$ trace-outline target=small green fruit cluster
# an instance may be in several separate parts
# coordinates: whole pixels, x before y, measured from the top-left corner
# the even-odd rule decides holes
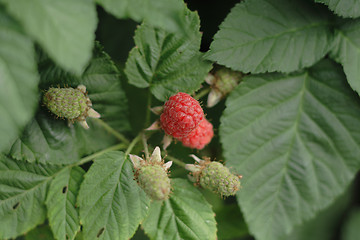
[[[160,148],[156,147],[149,160],[145,160],[138,156],[130,154],[130,158],[133,164],[135,171],[135,180],[137,180],[138,184],[144,191],[152,200],[164,200],[168,199],[171,191],[171,185],[170,180],[168,176],[168,170],[172,164],[171,160],[165,164],[161,157]]]
[[[139,186],[144,190],[151,199],[158,200],[163,200],[167,199],[170,193],[170,180],[166,172],[162,166],[158,165],[145,165],[138,169],[136,173]]]
[[[86,88],[84,85],[80,85],[76,88],[49,88],[45,93],[43,97],[43,102],[46,107],[54,114],[58,117],[68,119],[72,123],[77,120],[84,128],[89,128],[86,122],[86,117],[100,118],[100,114],[91,108],[92,104],[89,98],[86,93]]]
[[[240,188],[240,182],[239,178],[242,177],[231,173],[229,169],[222,164],[218,162],[212,162],[208,159],[204,161],[200,159],[193,155],[192,156],[197,162],[197,164],[187,164],[186,169],[190,170],[192,175],[190,177],[191,180],[195,182],[202,187],[210,190],[213,192],[225,197],[231,196],[236,194],[236,193]]]
[[[243,76],[244,75],[240,72],[234,71],[230,69],[223,67],[220,68],[218,67],[212,70],[206,78],[205,80],[210,86],[211,84],[211,91],[208,96],[207,105],[209,107],[211,107],[215,105],[223,98],[233,90],[239,83]]]
[[[234,195],[240,187],[240,183],[239,178],[235,175],[230,173],[229,169],[225,167],[225,166],[218,162],[211,162],[205,166],[200,175],[199,181],[201,186],[210,190],[223,196],[229,196]]]

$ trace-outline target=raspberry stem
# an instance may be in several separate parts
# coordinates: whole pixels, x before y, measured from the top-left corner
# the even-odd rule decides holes
[[[151,109],[152,99],[152,95],[150,91],[148,91],[147,105],[146,112],[145,123],[144,128],[145,128],[150,125],[151,121],[150,122],[151,114]]]
[[[145,159],[148,160],[149,158],[149,153],[147,141],[145,132],[143,130],[142,135],[142,141],[144,149],[145,155]]]
[[[194,98],[198,100],[210,92],[211,88],[208,87],[203,89],[195,95]]]
[[[116,137],[116,138],[124,143],[124,144],[128,145],[130,143],[128,139],[123,135],[117,131],[108,124],[102,120],[100,119],[94,119],[95,121],[111,134]]]
[[[119,143],[121,144],[117,144],[90,155],[80,159],[80,161],[66,166],[64,166],[63,170],[60,171],[51,176],[50,180],[54,178],[65,169],[67,168],[71,168],[77,166],[82,165],[94,159],[95,158],[100,156],[110,151],[126,149],[127,145],[123,143]]]
[[[126,149],[125,156],[127,157],[130,153],[137,143],[141,138],[142,134],[142,132],[140,132],[131,142],[128,146],[127,151]]]
[[[80,161],[66,167],[71,167],[84,164],[85,163],[90,161],[99,156],[100,156],[105,153],[111,151],[125,149],[127,146],[127,144],[123,143],[119,143],[121,144],[117,144],[110,147],[102,150],[93,154],[92,154],[81,159],[80,160]]]
[[[185,168],[185,166],[186,164],[180,160],[174,157],[167,155],[166,158],[176,164],[184,168]]]

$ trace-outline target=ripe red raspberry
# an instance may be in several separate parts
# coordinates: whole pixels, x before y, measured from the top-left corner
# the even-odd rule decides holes
[[[195,129],[204,118],[204,113],[198,101],[193,98],[189,95],[183,92],[179,92],[169,98],[169,99],[164,105],[163,111],[160,117],[161,126],[165,133],[172,136],[176,138],[180,138],[188,135],[191,131]]]
[[[187,147],[199,149],[203,149],[211,140],[214,134],[213,131],[213,127],[211,123],[206,119],[204,118],[196,128],[186,136],[180,139],[179,139],[183,144],[183,145]]]

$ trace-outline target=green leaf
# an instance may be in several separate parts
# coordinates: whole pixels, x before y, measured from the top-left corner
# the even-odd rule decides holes
[[[334,42],[334,46],[331,52],[331,57],[343,65],[344,71],[347,77],[347,79],[351,87],[360,94],[360,20],[354,20],[346,23],[335,30],[336,38]]]
[[[148,207],[149,200],[134,180],[134,176],[131,165],[122,152],[108,152],[95,160],[89,171],[85,174],[85,178],[81,186],[78,198],[78,202],[80,207],[80,217],[83,228],[84,239],[107,239],[111,240],[128,239],[134,234],[139,224],[146,215]]]
[[[0,214],[1,218],[0,231],[0,239],[13,238],[28,231],[44,221],[46,216],[45,200],[46,196],[47,188],[52,178],[61,168],[40,164],[32,164],[18,161],[8,158],[3,155],[0,155]]]
[[[348,217],[342,230],[342,238],[340,239],[347,240],[357,240],[359,237],[360,216],[360,208],[354,208]]]
[[[97,25],[97,18],[95,5],[92,0],[64,0],[60,1],[54,0],[15,0],[0,0],[5,3],[9,12],[20,21],[27,33],[39,43],[60,66],[67,70],[72,71],[80,75],[90,59],[95,37],[94,33]]]
[[[14,139],[25,126],[32,116],[36,107],[37,101],[37,87],[39,79],[36,68],[35,59],[35,55],[33,43],[28,37],[23,34],[18,24],[6,15],[2,7],[0,5],[0,77],[0,112],[1,110],[0,119],[0,151],[4,150],[7,145]]]
[[[215,215],[212,210],[210,205],[199,191],[189,182],[183,179],[172,179],[173,192],[168,200],[162,202],[156,201],[152,202],[148,216],[143,223],[144,231],[149,235],[151,239],[209,239],[216,239],[216,228]]]
[[[360,103],[359,99],[348,86],[340,67],[331,61],[322,61],[311,69],[289,75],[276,74],[253,75],[246,78],[232,93],[226,103],[226,108],[221,119],[220,135],[227,166],[233,167],[234,171],[243,175],[242,187],[237,196],[250,230],[257,239],[276,240],[291,232],[294,226],[312,217],[320,210],[330,205],[333,200],[345,190],[360,166],[360,131],[358,127],[360,123]]]
[[[11,149],[10,153],[15,159],[36,162],[59,164],[67,164],[76,162],[83,156],[100,150],[110,146],[116,143],[116,139],[107,132],[98,121],[88,118],[90,129],[83,129],[80,125],[76,123],[69,128],[67,122],[61,119],[57,119],[52,115],[43,107],[32,121],[28,125],[20,138],[16,140]],[[75,87],[83,83],[87,88],[88,94],[93,104],[93,108],[101,114],[101,119],[119,131],[128,131],[130,128],[128,117],[128,109],[126,96],[120,84],[119,73],[116,67],[107,54],[103,52],[99,45],[94,52],[94,56],[82,77],[77,77],[62,70],[53,64],[49,59],[44,56],[40,57],[40,62],[39,67],[41,75],[41,80],[40,87],[45,90],[52,86],[70,86]]]
[[[80,185],[83,179],[84,171],[79,167],[72,168],[66,168],[57,175],[51,183],[50,186],[46,201],[48,212],[49,223],[51,227],[52,231],[54,235],[57,240],[70,240],[74,239],[76,234],[80,229],[80,224],[79,220],[78,209],[76,209],[76,200],[79,190]]]
[[[331,204],[331,206],[320,212],[312,219],[304,223],[300,226],[295,227],[292,233],[279,240],[321,240],[330,240],[339,234],[339,219],[343,220],[344,213],[348,208],[351,203],[352,194],[347,190],[345,194],[339,198],[336,199],[334,203]],[[353,192],[353,186],[349,189]]]
[[[315,2],[326,4],[329,8],[331,10],[337,14],[343,17],[347,17],[354,18],[360,17],[360,3],[359,1],[349,0],[315,0]]]
[[[59,124],[57,120],[47,119],[49,117],[43,113],[39,113],[26,127],[21,137],[16,140],[12,146],[9,154],[14,158],[18,160],[22,160],[30,162],[35,162],[57,164],[67,164],[77,162],[79,158],[79,155],[76,147],[75,140],[72,136],[74,129],[70,129],[63,123]]]
[[[158,29],[156,29],[145,23],[138,28],[135,34],[135,42],[136,46],[130,52],[126,65],[125,72],[128,78],[130,84],[143,88],[149,87],[154,96],[160,100],[164,100],[178,91],[189,92],[197,91],[211,67],[210,63],[202,60],[203,54],[199,52],[201,37],[199,30],[199,19],[196,13],[187,11],[187,27],[193,31],[193,34],[189,36],[180,36]]]
[[[207,54],[207,58],[218,63],[239,71],[256,73],[276,71],[289,72],[313,65],[316,62],[326,55],[330,47],[332,35],[330,30],[326,12],[316,6],[308,1],[296,0],[291,1],[285,0],[248,0],[240,3],[235,6],[222,24],[211,45],[210,50]]]
[[[37,226],[36,228],[27,233],[26,234],[24,237],[25,240],[47,240],[54,239],[53,235],[49,226],[44,224],[44,225]]]
[[[185,18],[184,17],[184,11],[186,11],[183,1],[177,0],[159,0],[155,1],[147,0],[124,0],[120,1],[116,0],[96,0],[96,2],[105,8],[105,10],[119,18],[130,18],[138,22],[144,21],[149,22],[152,26],[163,28],[168,31],[173,32],[183,33],[188,31],[184,25]]]

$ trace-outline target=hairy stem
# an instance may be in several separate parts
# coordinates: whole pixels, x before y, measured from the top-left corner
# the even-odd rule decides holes
[[[142,132],[138,134],[132,141],[129,145],[125,153],[125,158],[127,157],[137,143],[141,138],[142,134]]]
[[[198,100],[210,92],[211,88],[209,87],[205,88],[204,88],[193,97]]]
[[[78,162],[71,165],[68,165],[71,167],[79,165],[81,165],[94,159],[94,158],[98,157],[107,152],[117,150],[125,149],[127,146],[127,144],[121,143],[116,145],[115,145],[90,155],[83,158]]]
[[[149,158],[149,153],[147,141],[145,131],[143,131],[142,134],[142,142],[144,147],[145,157],[147,161]]]
[[[166,157],[167,159],[172,161],[174,163],[180,166],[185,168],[185,166],[186,164],[180,160],[174,157],[167,155]]]
[[[106,130],[114,136],[119,140],[126,144],[129,144],[129,140],[123,135],[119,132],[117,131],[105,122],[103,120],[99,119],[93,119]]]
[[[145,128],[149,127],[150,123],[151,112],[150,110],[152,102],[152,95],[149,89],[148,93],[147,104],[147,108],[145,120],[145,124],[144,128]]]

